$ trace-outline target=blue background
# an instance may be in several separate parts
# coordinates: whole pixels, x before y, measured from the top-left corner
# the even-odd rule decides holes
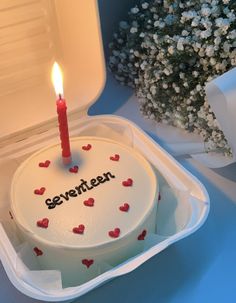
[[[162,303],[194,303],[223,302],[232,303],[236,302],[236,191],[235,180],[236,168],[234,164],[224,168],[216,170],[209,169],[191,159],[185,159],[177,158],[179,162],[192,173],[205,185],[211,200],[211,208],[209,216],[205,224],[194,234],[169,247],[151,259],[133,272],[115,279],[74,301],[79,303],[104,302],[151,303],[155,302]],[[107,43],[111,40],[113,30],[121,19],[125,19],[128,9],[137,1],[125,0],[99,0],[103,38],[106,57],[108,53]],[[121,86],[108,74],[107,84],[101,96],[97,102],[90,110],[90,114],[114,113],[126,103],[132,94],[131,90]],[[38,302],[21,294],[10,284],[4,270],[0,268],[1,281],[0,286],[0,302],[9,302],[32,303]],[[163,146],[165,142],[160,141],[149,128],[149,134]],[[136,122],[131,111],[123,115]],[[144,129],[148,121],[141,121]],[[132,110],[137,110],[135,103]]]

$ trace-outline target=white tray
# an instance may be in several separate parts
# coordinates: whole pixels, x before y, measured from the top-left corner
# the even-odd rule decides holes
[[[25,294],[36,299],[48,301],[69,301],[82,295],[113,278],[128,273],[136,268],[153,256],[157,254],[173,243],[189,235],[195,231],[204,223],[209,211],[209,198],[205,188],[195,177],[186,170],[155,142],[133,123],[117,116],[105,115],[106,116],[85,117],[78,122],[78,119],[70,123],[70,136],[90,135],[109,138],[120,141],[136,149],[148,159],[153,166],[159,179],[161,199],[158,206],[157,227],[157,233],[147,237],[144,251],[138,255],[125,261],[121,264],[108,270],[95,278],[80,286],[63,289],[52,283],[52,288],[45,287],[40,278],[40,272],[35,272],[27,268],[17,252],[20,244],[16,236],[16,230],[8,212],[9,202],[8,193],[12,175],[19,164],[33,152],[58,140],[58,130],[53,128],[41,134],[30,136],[25,140],[9,144],[0,150],[0,182],[1,186],[0,195],[0,243],[0,258],[9,278],[16,288]]]

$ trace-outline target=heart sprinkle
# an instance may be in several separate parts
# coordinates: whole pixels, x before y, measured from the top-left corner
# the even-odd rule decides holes
[[[78,167],[76,164],[75,166],[70,168],[69,171],[72,173],[77,173],[78,171]]]
[[[110,160],[115,161],[119,161],[120,157],[118,154],[114,154],[116,155],[110,157]]]
[[[86,151],[89,151],[92,147],[92,145],[90,144],[85,145],[87,146],[82,146],[82,149]]]
[[[144,240],[147,233],[146,229],[145,231],[144,229],[140,235],[139,235],[137,239],[140,240]]]
[[[128,203],[124,203],[123,205],[119,207],[120,210],[124,212],[128,212],[129,208],[130,207]]]
[[[48,218],[44,218],[41,220],[37,221],[37,226],[43,228],[48,228],[49,220]]]
[[[41,187],[40,189],[36,189],[35,188],[34,193],[38,195],[43,195],[46,189],[45,187]]]
[[[122,185],[126,187],[132,186],[133,184],[133,180],[130,178],[128,178],[128,179],[122,182]]]
[[[92,259],[83,259],[82,262],[82,264],[86,266],[88,269],[94,262],[94,260]]]
[[[83,234],[84,232],[85,226],[83,224],[79,224],[81,225],[78,225],[78,227],[74,227],[72,231],[77,234]]]
[[[93,207],[94,205],[94,199],[92,198],[88,198],[90,199],[86,200],[83,202],[85,206]]]
[[[41,251],[38,247],[34,247],[34,249],[33,249],[36,255],[36,256],[40,256],[43,255],[42,249]]]
[[[50,164],[51,162],[48,160],[44,161],[46,162],[41,162],[39,163],[39,167],[43,167],[47,168]]]
[[[108,232],[109,236],[113,238],[118,238],[120,234],[120,229],[119,228],[115,228],[115,229]]]

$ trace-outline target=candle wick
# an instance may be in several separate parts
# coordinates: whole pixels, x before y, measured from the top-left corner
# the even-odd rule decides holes
[[[59,100],[62,100],[62,96],[59,92]]]

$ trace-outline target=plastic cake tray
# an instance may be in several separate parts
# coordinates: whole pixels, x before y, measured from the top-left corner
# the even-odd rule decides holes
[[[115,277],[128,273],[170,245],[194,232],[204,223],[209,211],[209,197],[203,185],[136,125],[125,119],[115,116],[108,115],[91,117],[87,116],[88,109],[97,99],[103,89],[106,77],[97,4],[96,0],[79,1],[75,0],[66,1],[62,0],[13,0],[0,2],[0,64],[1,68],[0,81],[1,112],[0,129],[0,258],[10,280],[16,288],[26,295],[43,301],[71,301]],[[70,136],[99,136],[119,141],[139,151],[152,165],[158,178],[161,198],[158,205],[157,224],[156,232],[145,237],[145,248],[143,252],[114,267],[108,265],[93,279],[81,285],[62,289],[59,271],[44,271],[34,266],[33,256],[28,253],[27,243],[23,243],[19,240],[16,227],[9,213],[10,198],[9,194],[12,177],[17,167],[34,152],[48,145],[58,143],[59,138],[58,133],[54,91],[50,82],[50,69],[54,60],[61,62],[65,80],[64,87],[68,110]]]
[[[21,142],[15,143],[3,150],[6,156],[2,155],[0,166],[2,189],[0,203],[1,212],[0,237],[0,256],[4,267],[11,282],[23,293],[34,298],[47,301],[64,301],[73,299],[87,292],[109,280],[132,271],[150,258],[163,250],[171,244],[187,236],[195,231],[205,222],[209,209],[209,197],[203,185],[192,175],[187,171],[164,150],[135,125],[126,119],[108,115],[102,116],[82,118],[80,122],[72,122],[71,127],[71,136],[90,135],[109,138],[120,141],[134,148],[144,155],[152,165],[157,175],[160,186],[160,193],[161,199],[158,206],[157,225],[156,233],[148,236],[145,241],[145,248],[142,253],[129,259],[115,267],[108,267],[107,271],[86,283],[79,286],[62,289],[58,280],[58,276],[49,271],[32,270],[25,265],[23,260],[27,258],[27,251],[22,251],[22,243],[18,240],[14,223],[8,212],[10,203],[8,193],[12,175],[19,164],[33,152],[49,144],[57,142],[57,128],[51,129],[47,132],[30,138]],[[47,286],[43,283],[47,275]]]

